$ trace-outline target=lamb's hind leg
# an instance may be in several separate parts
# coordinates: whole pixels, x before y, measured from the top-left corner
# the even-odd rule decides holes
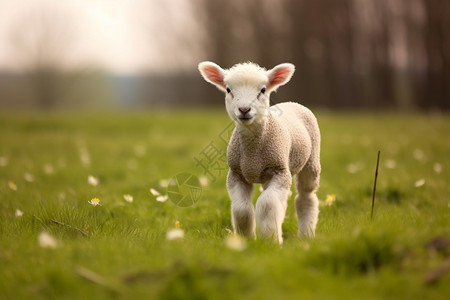
[[[287,205],[287,200],[292,180],[292,176],[287,172],[274,175],[270,181],[264,184],[264,190],[258,199],[256,205],[256,217],[258,232],[262,237],[272,237],[281,245],[283,241],[282,234],[282,226],[285,216]]]
[[[228,174],[227,183],[227,187],[229,195],[231,199],[232,221],[233,228],[235,233],[240,233],[244,235],[249,236],[255,237],[255,217],[254,208],[251,199],[252,192],[253,188],[252,184],[250,184],[241,179],[237,174],[230,170]]]
[[[296,194],[295,202],[296,212],[298,220],[298,237],[314,237],[319,213],[319,202],[315,191],[319,188],[320,170],[320,166],[315,168],[308,163],[301,172],[297,175],[296,182],[297,196]]]

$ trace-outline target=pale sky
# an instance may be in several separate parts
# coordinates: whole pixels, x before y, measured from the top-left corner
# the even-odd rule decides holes
[[[178,66],[182,68],[191,68],[197,61],[195,57],[183,57],[181,52],[176,54],[177,59],[173,59],[169,50],[176,51],[169,33],[165,32],[168,24],[175,24],[181,28],[193,28],[192,16],[188,12],[189,8],[189,1],[171,0],[160,1],[156,0],[0,0],[0,69],[15,70],[21,70],[20,58],[11,41],[16,33],[32,35],[32,26],[28,25],[30,16],[35,16],[37,11],[45,11],[50,10],[58,15],[64,21],[59,23],[73,24],[71,28],[75,28],[71,34],[72,38],[65,50],[70,58],[70,64],[75,66],[85,64],[99,65],[118,73],[132,73],[141,71],[149,68],[157,71],[172,70]],[[169,12],[170,19],[162,17],[161,2],[166,5],[164,12]]]

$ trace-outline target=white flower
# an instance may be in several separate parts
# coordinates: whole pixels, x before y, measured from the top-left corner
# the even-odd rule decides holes
[[[160,195],[156,197],[156,200],[159,202],[164,202],[168,199],[168,195]]]
[[[442,171],[442,165],[439,163],[434,163],[433,168],[434,172],[439,173],[443,172]]]
[[[237,234],[233,234],[235,233],[228,235],[225,241],[225,243],[226,247],[232,250],[237,251],[242,251],[246,249],[247,245],[246,246],[246,241],[240,236]]]
[[[34,177],[33,175],[29,173],[25,173],[24,175],[24,179],[28,182],[32,182],[34,181]]]
[[[17,186],[14,181],[9,181],[8,184],[9,188],[14,191],[17,191]]]
[[[420,161],[424,160],[425,156],[423,151],[422,150],[417,148],[417,149],[414,150],[413,154],[414,158],[418,161]]]
[[[101,206],[100,201],[98,198],[94,198],[89,201],[87,202],[90,204],[94,206],[94,207],[99,205],[100,206]]]
[[[336,200],[336,195],[334,194],[328,194],[326,197],[326,204],[327,206],[331,206]]]
[[[7,166],[8,165],[8,161],[7,158],[2,156],[1,158],[0,156],[0,166],[3,167]]]
[[[123,196],[124,200],[130,203],[134,202],[132,201],[134,200],[132,195],[126,194],[124,195]]]
[[[347,171],[352,174],[354,174],[360,171],[362,168],[361,164],[358,162],[356,163],[352,163],[348,165],[347,166]]]
[[[205,176],[201,176],[199,179],[201,186],[207,186],[209,183],[209,179]]]
[[[167,232],[166,237],[167,240],[173,240],[180,239],[184,238],[184,233],[183,229],[179,228],[173,228],[175,229],[171,229]]]
[[[97,186],[99,183],[99,179],[91,175],[89,175],[88,178],[88,184],[93,186]]]
[[[418,180],[414,183],[414,187],[418,188],[424,186],[426,182],[425,183],[425,179],[420,179]]]
[[[45,174],[50,175],[54,173],[54,167],[50,164],[45,164],[43,168]]]
[[[136,156],[138,157],[142,157],[146,154],[147,150],[145,145],[141,144],[137,144],[136,146],[135,144],[134,151]]]
[[[18,209],[16,209],[15,213],[15,217],[19,217],[23,216],[23,211],[22,211]]]
[[[168,195],[163,195],[158,191],[156,189],[150,188],[150,193],[154,196],[156,196],[156,200],[159,202],[164,202],[168,199]]]
[[[152,188],[150,188],[150,193],[154,196],[160,196],[161,194],[156,190]]]
[[[58,247],[58,243],[56,239],[52,236],[46,232],[41,232],[38,236],[38,242],[41,248],[56,248]]]
[[[89,152],[84,142],[83,141],[79,141],[79,148],[78,146],[80,160],[82,164],[84,167],[88,167],[91,163],[91,160]]]
[[[167,188],[169,184],[169,180],[165,179],[163,179],[159,181],[159,185],[164,188]]]
[[[396,167],[397,165],[395,160],[389,159],[390,160],[386,160],[385,164],[384,164],[386,168],[391,169],[397,168]]]

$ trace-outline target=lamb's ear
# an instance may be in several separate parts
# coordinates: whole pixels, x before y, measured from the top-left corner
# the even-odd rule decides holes
[[[270,91],[275,91],[278,87],[283,85],[287,83],[291,78],[295,70],[295,66],[292,64],[288,63],[284,63],[276,66],[272,69],[268,71],[267,70],[268,81],[269,79],[267,89]]]
[[[204,61],[206,62],[201,62],[198,66],[198,68],[201,74],[206,81],[213,84],[221,90],[226,92],[226,86],[224,82],[224,78],[226,74],[226,70],[223,69],[218,65],[212,62]]]

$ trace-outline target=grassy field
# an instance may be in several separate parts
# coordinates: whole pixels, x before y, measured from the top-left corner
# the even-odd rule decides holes
[[[218,152],[206,175],[197,160],[205,162],[210,149],[224,151],[223,136],[230,122],[223,111],[183,112],[179,111],[113,114],[0,114],[0,299],[44,298],[49,299],[97,299],[112,298],[135,299],[300,299],[447,299],[450,294],[450,272],[434,272],[448,263],[450,231],[450,119],[448,115],[341,113],[322,112],[317,114],[322,133],[322,179],[318,195],[321,201],[321,210],[315,240],[301,240],[296,237],[297,227],[292,195],[283,227],[285,243],[282,248],[262,240],[230,239],[230,205],[225,186],[225,172]],[[184,171],[202,179],[203,186],[200,200],[190,207],[180,207],[162,197],[158,198],[150,192],[150,187],[165,195],[167,180]],[[374,218],[369,218],[377,150],[382,150]],[[185,234],[182,238],[168,239],[167,233],[176,227]],[[96,197],[102,206],[94,206],[87,202]],[[326,197],[333,194],[336,200],[327,206]],[[132,195],[133,202],[126,201],[123,195]]]

